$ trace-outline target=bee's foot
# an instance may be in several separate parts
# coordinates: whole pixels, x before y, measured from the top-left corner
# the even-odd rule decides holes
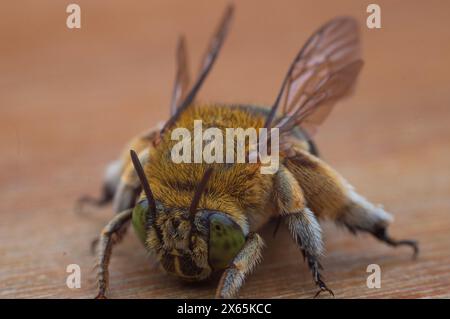
[[[108,299],[103,292],[99,292],[95,298],[93,299]]]
[[[87,206],[93,207],[97,207],[101,206],[100,201],[101,203],[100,199],[97,199],[86,195],[81,197],[75,202],[74,209],[75,214],[80,215],[89,215],[91,212],[91,210],[87,209]]]
[[[88,195],[85,195],[81,197],[76,201],[75,205],[74,210],[76,214],[85,215],[89,213],[90,213],[90,211],[86,211],[86,206],[100,208],[110,203],[113,198],[114,194],[110,191],[106,185],[103,188],[101,196],[98,198],[93,197]]]
[[[335,296],[332,290],[327,287],[325,283],[321,280],[319,279],[316,284],[318,285],[319,289],[315,295],[314,298],[316,298],[323,292],[327,292],[334,298]]]
[[[390,237],[387,232],[386,228],[381,228],[372,233],[376,236],[375,237],[389,245],[394,247],[403,246],[410,246],[413,250],[413,259],[417,259],[419,252],[418,242],[415,240],[411,240],[407,239],[403,240],[396,240]]]
[[[414,240],[402,240],[404,241],[400,241],[400,245],[406,245],[410,246],[413,250],[413,257],[412,255],[413,260],[416,260],[418,257],[419,253],[419,249],[418,242]]]

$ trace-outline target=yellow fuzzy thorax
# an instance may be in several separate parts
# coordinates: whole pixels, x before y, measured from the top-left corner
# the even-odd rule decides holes
[[[260,128],[264,126],[265,117],[263,113],[254,111],[250,109],[236,106],[216,105],[197,105],[187,109],[180,117],[173,127],[163,137],[162,141],[150,152],[150,159],[145,168],[146,174],[155,197],[159,201],[166,207],[189,208],[196,189],[208,167],[213,167],[214,171],[209,181],[198,208],[225,212],[235,217],[238,222],[244,223],[248,221],[255,226],[262,223],[269,218],[267,210],[271,198],[273,182],[273,175],[265,175],[260,173],[260,165],[256,163],[214,163],[210,164],[200,163],[174,163],[171,158],[171,149],[179,140],[171,141],[171,130],[181,127],[187,128],[191,133],[193,143],[193,136],[194,120],[202,120],[203,130],[212,127],[220,129],[225,137],[225,128]]]

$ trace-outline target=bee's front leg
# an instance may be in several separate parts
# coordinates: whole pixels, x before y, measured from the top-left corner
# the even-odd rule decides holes
[[[116,215],[105,227],[102,231],[98,243],[98,248],[99,254],[97,266],[98,268],[98,293],[95,299],[104,299],[106,298],[105,294],[108,287],[109,273],[108,269],[113,245],[121,240],[126,228],[127,227],[132,216],[132,209],[128,209],[123,212]]]
[[[247,237],[245,244],[241,250],[233,260],[228,268],[224,272],[220,280],[219,285],[216,291],[216,298],[232,298],[236,296],[244,281],[246,276],[250,273],[261,260],[261,251],[264,245],[263,239],[256,233],[250,233]]]

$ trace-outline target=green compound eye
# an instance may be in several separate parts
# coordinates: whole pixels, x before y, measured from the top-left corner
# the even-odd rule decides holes
[[[139,202],[138,202],[134,208],[133,210],[132,217],[132,224],[135,230],[137,235],[141,241],[145,246],[146,236],[146,217],[149,209],[148,202],[147,200],[143,200]]]
[[[225,269],[241,249],[245,242],[245,237],[240,226],[235,223],[231,218],[223,214],[214,214],[210,217],[209,242],[209,262],[212,268],[216,270]]]

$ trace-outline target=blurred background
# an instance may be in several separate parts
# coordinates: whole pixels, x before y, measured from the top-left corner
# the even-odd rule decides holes
[[[66,24],[68,1],[19,1],[2,2],[0,16],[0,298],[91,297],[95,295],[95,274],[91,271],[94,259],[89,252],[89,244],[112,215],[110,207],[85,217],[73,214],[73,205],[78,195],[98,193],[105,164],[116,157],[130,137],[168,118],[170,97],[175,70],[174,55],[177,38],[182,32],[187,38],[191,70],[195,72],[204,49],[228,1],[75,1],[81,8],[81,29],[67,29]],[[327,284],[339,298],[385,298],[450,297],[450,169],[450,83],[450,1],[375,1],[381,8],[382,29],[368,29],[365,25],[369,1],[264,1],[248,0],[237,2],[234,22],[220,56],[199,96],[199,100],[270,105],[293,58],[311,33],[328,20],[338,15],[351,15],[361,23],[365,64],[354,96],[339,104],[317,134],[316,140],[323,158],[340,172],[363,194],[393,213],[396,218],[391,230],[394,237],[411,237],[420,240],[422,254],[418,261],[411,261],[409,250],[388,248],[368,236],[355,237],[331,225],[325,224],[326,255],[323,262]],[[111,266],[111,297],[176,298],[213,297],[217,281],[198,285],[187,285],[167,276],[150,262],[132,230],[123,243],[114,250]],[[311,298],[316,290],[301,256],[287,234],[281,232],[274,240],[268,235],[264,261],[242,290],[241,297]],[[79,264],[82,271],[82,289],[70,289],[65,285],[67,264]],[[366,267],[374,262],[382,268],[382,289],[368,289]]]

